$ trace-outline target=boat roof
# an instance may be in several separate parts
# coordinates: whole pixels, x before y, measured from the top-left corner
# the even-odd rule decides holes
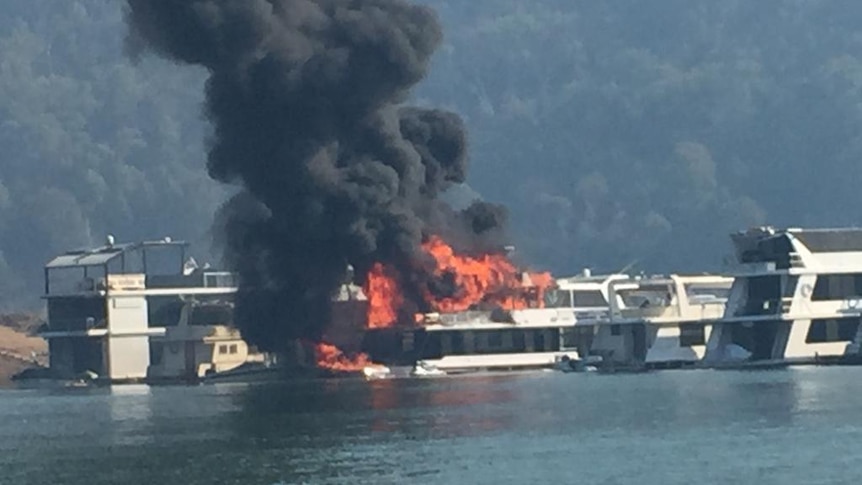
[[[591,286],[600,285],[610,280],[628,279],[632,277],[624,274],[608,274],[606,275],[595,275],[585,276],[581,275],[568,277],[558,278],[556,280],[557,286],[564,289],[574,289],[579,285],[589,285]]]
[[[792,235],[806,246],[808,250],[814,253],[821,252],[835,252],[862,251],[862,228],[810,229],[803,229],[793,228],[786,231]]]
[[[857,252],[862,251],[862,228],[858,227],[830,228],[801,228],[795,227],[779,229],[769,226],[751,228],[744,231],[737,231],[730,236],[741,245],[745,241],[759,241],[776,238],[791,236],[803,244],[811,253],[840,252]]]
[[[141,248],[154,247],[187,247],[188,243],[184,241],[174,241],[169,238],[158,241],[147,241],[131,243],[122,243],[106,245],[94,248],[70,250],[65,253],[54,258],[45,265],[46,269],[80,267],[105,265],[115,258],[130,252]]]

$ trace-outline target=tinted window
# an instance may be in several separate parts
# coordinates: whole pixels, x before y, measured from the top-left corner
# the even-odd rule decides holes
[[[838,300],[853,297],[862,296],[862,274],[834,274],[830,275],[818,275],[812,295],[812,301]]]
[[[681,347],[689,347],[695,345],[705,345],[705,328],[703,324],[693,323],[695,324],[680,324],[680,335],[679,339]]]
[[[806,343],[842,342],[851,341],[855,338],[859,325],[859,318],[848,318],[846,319],[818,319],[812,320],[806,339]]]
[[[603,307],[607,306],[607,302],[600,291],[573,291],[573,299],[574,307]]]

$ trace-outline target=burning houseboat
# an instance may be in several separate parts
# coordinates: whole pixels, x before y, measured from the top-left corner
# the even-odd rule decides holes
[[[608,318],[608,297],[612,282],[629,279],[624,274],[592,275],[587,270],[581,275],[547,282],[542,275],[538,286],[527,273],[522,274],[521,290],[510,295],[513,306],[493,305],[490,309],[481,305],[458,311],[442,311],[420,314],[411,325],[395,325],[371,328],[365,334],[364,349],[373,360],[396,366],[414,366],[414,372],[424,374],[431,370],[450,373],[484,370],[509,370],[559,367],[561,362],[582,363],[589,359],[597,325]]]

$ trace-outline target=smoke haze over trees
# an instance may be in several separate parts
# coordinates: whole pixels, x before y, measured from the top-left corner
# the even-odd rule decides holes
[[[444,39],[412,100],[421,105],[447,108],[462,115],[468,131],[471,168],[463,195],[474,192],[508,207],[513,237],[523,259],[564,275],[585,265],[612,271],[636,259],[649,271],[718,269],[728,247],[727,232],[753,224],[813,226],[860,224],[856,209],[862,199],[862,53],[862,3],[840,0],[803,1],[681,0],[596,2],[563,0],[473,2],[425,0],[440,15]],[[108,232],[122,241],[170,235],[191,240],[199,251],[207,251],[214,212],[230,194],[207,176],[205,141],[211,130],[202,117],[204,71],[145,56],[136,66],[123,55],[124,26],[120,2],[72,0],[7,0],[0,8],[0,267],[0,308],[36,304],[42,265],[53,254],[79,245],[100,244]]]

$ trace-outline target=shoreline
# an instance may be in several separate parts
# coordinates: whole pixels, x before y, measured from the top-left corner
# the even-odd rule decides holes
[[[11,326],[0,326],[0,386],[7,387],[12,385],[12,376],[24,370],[35,366],[33,357],[35,353],[35,365],[46,366],[48,346],[46,341],[40,337],[31,335]]]

